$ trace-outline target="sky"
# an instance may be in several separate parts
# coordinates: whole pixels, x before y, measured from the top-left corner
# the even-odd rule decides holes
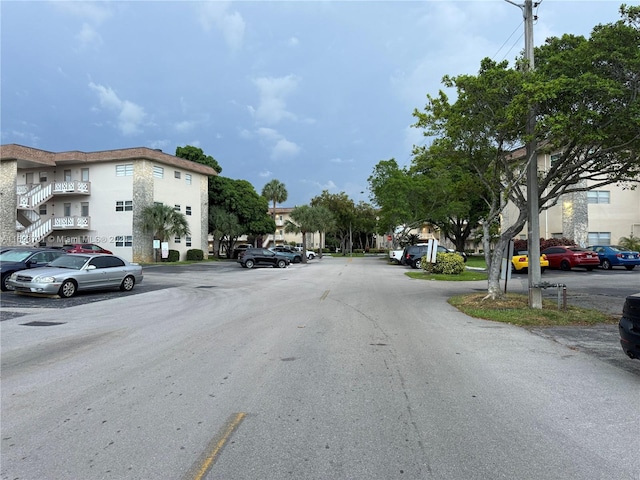
[[[401,165],[410,165],[412,146],[428,143],[421,130],[412,127],[414,109],[423,110],[429,95],[438,95],[443,75],[477,74],[482,58],[513,62],[524,48],[522,9],[504,0],[321,1],[309,0],[271,1],[109,1],[105,2],[4,0],[0,1],[0,143],[13,143],[54,152],[78,150],[85,152],[149,146],[174,155],[177,146],[194,145],[217,160],[225,177],[250,181],[258,193],[273,178],[285,184],[289,197],[281,206],[303,205],[323,192],[345,193],[355,202],[371,200],[367,180],[377,162],[394,158]],[[546,38],[567,33],[588,37],[596,24],[618,21],[620,4],[637,5],[634,0],[541,0],[535,9],[534,43],[539,46]]]

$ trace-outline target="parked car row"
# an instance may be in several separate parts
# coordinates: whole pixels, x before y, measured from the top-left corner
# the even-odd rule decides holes
[[[244,268],[252,269],[256,266],[268,266],[282,268],[286,268],[291,262],[290,257],[282,253],[277,252],[264,248],[252,248],[254,247],[245,249],[238,254],[237,262]]]
[[[411,245],[404,248],[402,251],[398,250],[393,250],[389,252],[389,259],[394,263],[409,266],[414,269],[420,269],[422,265],[422,257],[426,255],[428,250],[428,244],[424,243]],[[437,251],[439,253],[455,253],[461,256],[465,263],[467,260],[467,255],[463,252],[458,252],[438,244]]]
[[[58,248],[44,248],[14,247],[0,253],[1,291],[13,290],[20,292],[47,294],[56,294],[66,298],[73,296],[77,291],[93,289],[118,288],[124,291],[129,291],[143,279],[142,268],[139,264],[129,262],[111,253],[66,253],[75,249],[98,250],[87,247],[88,243],[68,249]],[[109,252],[100,247],[100,251]]]

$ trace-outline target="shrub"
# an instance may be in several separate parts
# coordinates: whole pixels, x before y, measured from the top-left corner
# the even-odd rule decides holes
[[[186,260],[196,261],[200,261],[204,260],[204,252],[200,249],[188,249],[186,253]]]
[[[163,261],[170,262],[178,262],[180,258],[180,252],[177,250],[170,249],[168,253],[168,258]]]
[[[422,257],[422,268],[428,273],[438,274],[459,275],[465,271],[464,259],[459,254],[453,253],[437,253],[436,258],[436,263],[434,264],[426,261],[426,257]]]

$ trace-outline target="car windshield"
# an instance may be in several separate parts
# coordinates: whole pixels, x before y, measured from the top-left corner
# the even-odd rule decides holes
[[[10,250],[1,254],[0,255],[0,262],[20,262],[24,261],[35,252],[28,250]]]
[[[63,255],[52,261],[48,266],[52,267],[73,269],[80,270],[90,257],[82,255]]]

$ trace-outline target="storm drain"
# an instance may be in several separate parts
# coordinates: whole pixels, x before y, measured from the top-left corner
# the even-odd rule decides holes
[[[58,322],[38,321],[33,321],[20,325],[27,326],[53,326],[65,324],[67,322]]]

